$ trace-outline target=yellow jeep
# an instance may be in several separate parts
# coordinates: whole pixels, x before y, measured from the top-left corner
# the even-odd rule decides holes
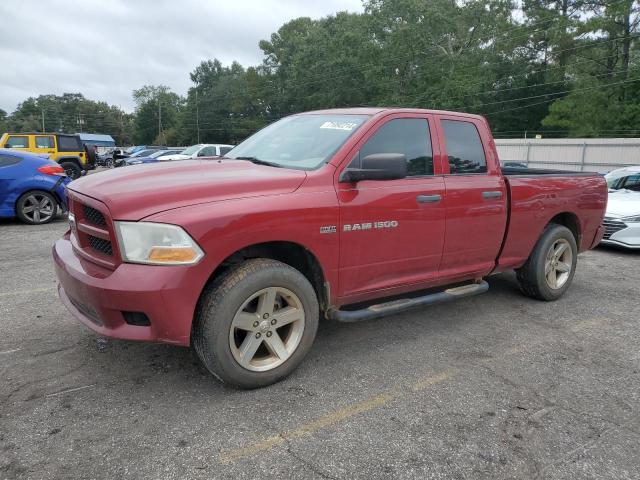
[[[7,148],[35,153],[48,155],[50,159],[59,163],[65,170],[68,177],[75,179],[81,176],[83,171],[95,168],[95,162],[89,159],[79,136],[70,134],[48,133],[4,133],[0,139],[0,148]]]

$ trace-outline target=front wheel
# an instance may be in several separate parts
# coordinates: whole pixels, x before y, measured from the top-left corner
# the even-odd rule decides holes
[[[304,275],[286,264],[270,259],[253,259],[229,270],[205,290],[199,304],[192,335],[193,344],[198,357],[212,374],[225,383],[241,388],[257,388],[277,382],[291,373],[302,361],[309,351],[316,334],[319,318],[319,308],[315,291]]]
[[[575,272],[577,260],[577,245],[574,235],[568,228],[555,224],[547,226],[525,265],[516,271],[518,281],[522,291],[528,296],[547,301],[552,301],[561,297],[569,287],[573,279]]]

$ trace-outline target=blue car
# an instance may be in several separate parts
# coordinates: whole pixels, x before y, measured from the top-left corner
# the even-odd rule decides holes
[[[67,184],[71,181],[66,175],[64,169],[58,164],[42,156],[8,149],[0,149],[0,217],[17,217],[22,221],[29,224],[46,224],[55,218],[58,208],[67,209],[65,189]]]
[[[144,150],[146,151],[139,152],[138,151],[139,155],[133,155],[125,159],[125,163],[128,165],[132,165],[146,163],[154,163],[159,161],[158,158],[164,155],[169,155],[177,152],[174,150],[160,150],[151,152],[148,150]]]

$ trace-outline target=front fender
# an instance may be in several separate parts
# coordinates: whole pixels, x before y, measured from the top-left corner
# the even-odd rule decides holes
[[[203,288],[213,272],[223,261],[238,251],[250,246],[267,242],[290,242],[300,245],[310,251],[317,259],[323,271],[325,278],[331,285],[331,290],[338,292],[338,266],[339,234],[334,230],[328,229],[331,233],[323,233],[322,227],[337,226],[339,218],[337,197],[334,190],[318,192],[296,192],[289,194],[239,199],[182,207],[147,217],[143,221],[148,221],[174,224],[182,226],[203,249],[205,256],[194,273],[199,276],[198,283]]]

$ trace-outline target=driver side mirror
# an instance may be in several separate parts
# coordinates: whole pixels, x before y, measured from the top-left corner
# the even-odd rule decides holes
[[[398,153],[381,153],[377,154],[370,154],[361,159],[361,168],[348,168],[344,170],[340,177],[340,183],[353,183],[365,180],[393,180],[405,178],[407,175],[407,168],[406,155]]]

